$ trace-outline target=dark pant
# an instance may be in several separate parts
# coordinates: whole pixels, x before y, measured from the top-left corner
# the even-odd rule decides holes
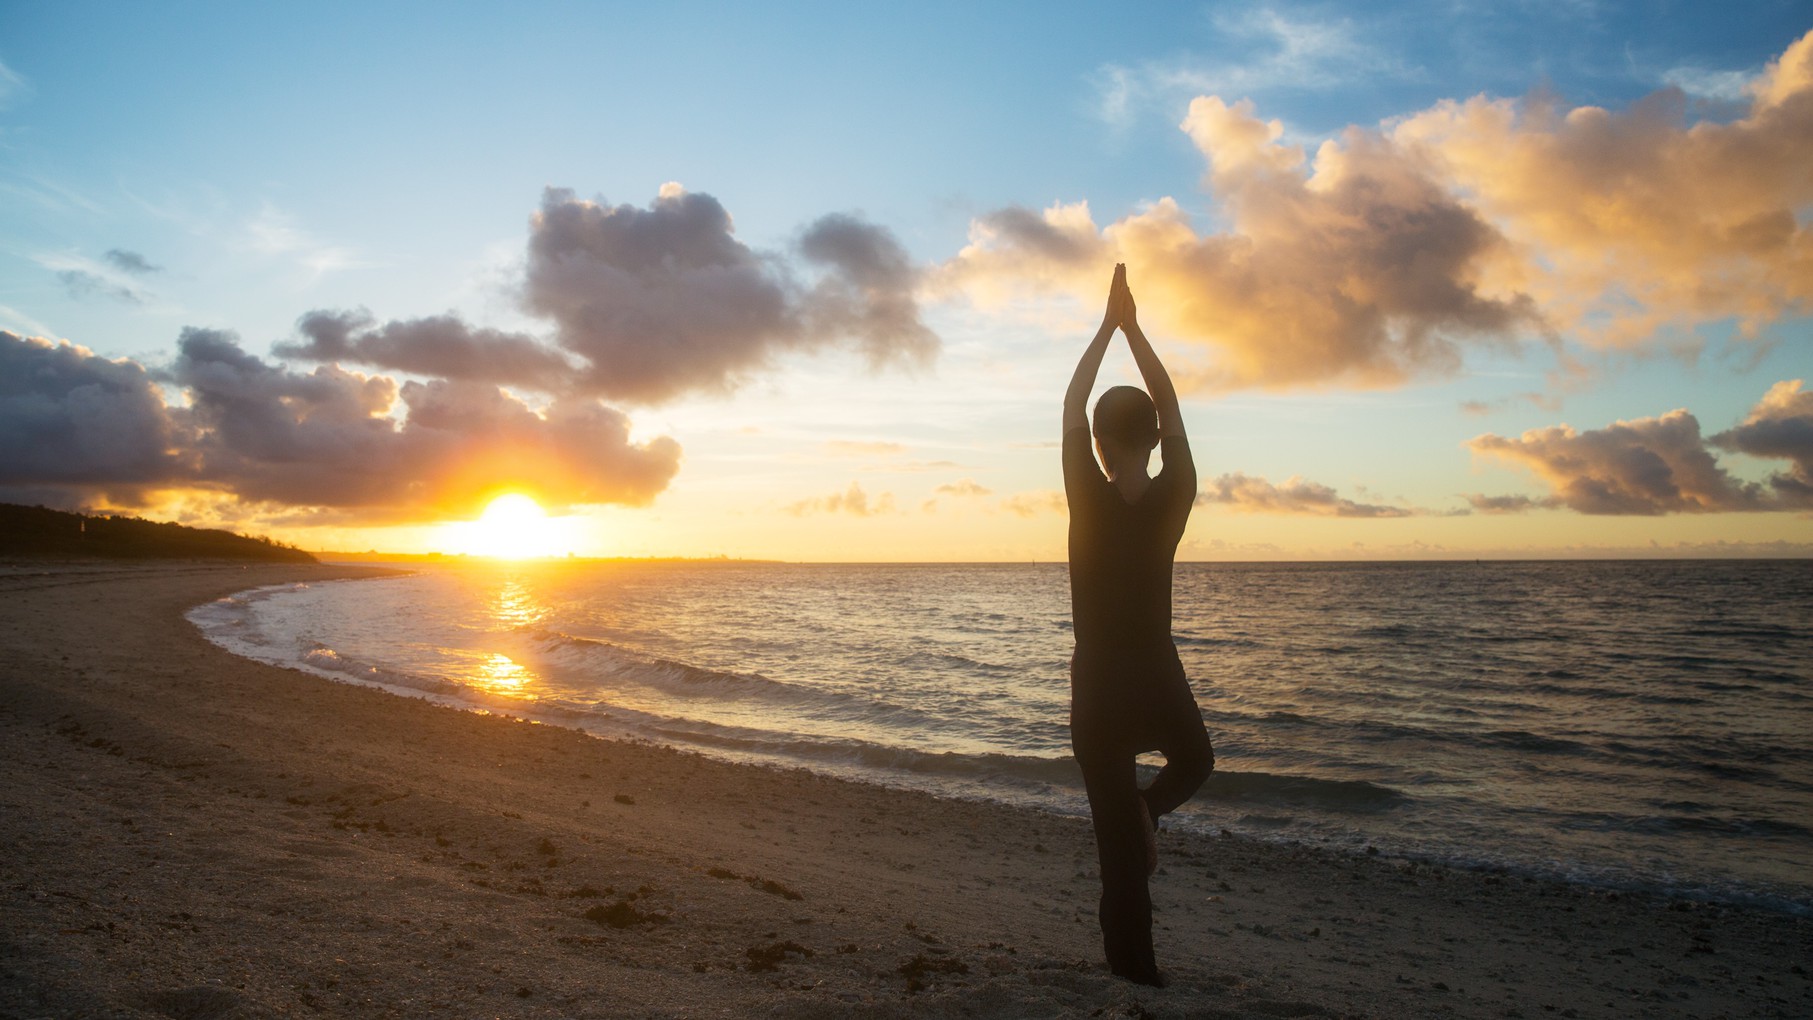
[[[1103,889],[1098,912],[1107,960],[1115,974],[1148,984],[1158,980],[1151,935],[1151,904],[1147,882],[1145,843],[1147,812],[1153,822],[1186,802],[1210,775],[1215,761],[1211,743],[1173,650],[1168,655],[1084,669],[1073,663],[1072,750],[1081,768],[1091,809]],[[1144,792],[1138,789],[1135,756],[1151,749],[1163,753],[1167,762]]]

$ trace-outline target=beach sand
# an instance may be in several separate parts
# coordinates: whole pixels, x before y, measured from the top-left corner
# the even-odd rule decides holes
[[[1100,959],[1092,842],[1086,820],[892,791],[792,771],[751,767],[445,708],[238,659],[205,642],[181,614],[197,603],[256,585],[361,573],[356,566],[86,565],[0,568],[0,1014],[7,1017],[472,1016],[691,1016],[1732,1017],[1813,1015],[1813,921],[1227,837],[1160,834],[1161,870],[1154,880],[1159,956],[1173,987],[1144,989],[1111,978]]]

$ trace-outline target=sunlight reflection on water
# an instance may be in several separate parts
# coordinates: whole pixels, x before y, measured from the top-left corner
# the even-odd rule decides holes
[[[1812,573],[1804,563],[1685,563],[1319,564],[1179,565],[1173,633],[1218,750],[1217,777],[1178,817],[1187,824],[1497,863],[1716,888],[1772,888],[1813,913],[1806,880],[1813,785]],[[651,564],[459,566],[386,582],[356,582],[247,601],[229,646],[346,678],[438,692],[460,686],[549,720],[706,750],[953,792],[1075,809],[1081,802],[1068,732],[1069,589],[1062,565],[919,565]]]

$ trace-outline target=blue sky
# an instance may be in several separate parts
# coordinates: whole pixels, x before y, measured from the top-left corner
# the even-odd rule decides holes
[[[650,399],[587,393],[631,418],[635,442],[668,435],[686,452],[672,477],[636,500],[541,497],[578,508],[582,551],[850,558],[1013,558],[1061,556],[1062,517],[1043,511],[1055,486],[1055,402],[1100,303],[1079,280],[1112,264],[1042,276],[1010,253],[965,275],[958,255],[995,212],[1083,203],[1102,232],[1170,197],[1201,238],[1249,233],[1228,191],[1205,186],[1205,144],[1179,128],[1198,96],[1240,102],[1309,160],[1350,126],[1404,143],[1395,126],[1469,97],[1626,111],[1660,90],[1680,89],[1681,130],[1752,117],[1752,84],[1813,26],[1805,4],[1339,4],[929,5],[878,11],[839,5],[381,5],[314,8],[215,4],[7,5],[0,24],[0,327],[171,373],[184,327],[235,332],[243,349],[274,366],[305,312],[366,308],[377,323],[439,315],[560,345],[567,334],[522,304],[525,246],[546,187],[649,210],[667,181],[713,199],[733,218],[735,241],[810,283],[795,246],[820,217],[843,212],[884,233],[914,264],[916,318],[938,341],[936,356],[881,366],[833,336],[791,336],[727,382]],[[1809,307],[1790,285],[1768,310],[1759,339],[1733,339],[1736,320],[1716,303],[1614,344],[1579,331],[1614,301],[1568,316],[1538,295],[1550,342],[1528,321],[1444,367],[1419,364],[1402,379],[1282,376],[1276,364],[1186,397],[1201,474],[1325,486],[1352,503],[1407,511],[1367,517],[1294,498],[1204,504],[1190,533],[1199,555],[1361,555],[1363,550],[1530,553],[1748,541],[1807,548],[1813,528],[1777,497],[1662,500],[1634,514],[1563,497],[1566,479],[1539,471],[1467,448],[1470,439],[1569,424],[1583,432],[1688,407],[1708,436],[1737,426],[1775,384],[1808,375]],[[217,472],[134,492],[19,470],[0,480],[17,491],[280,533],[308,544],[433,546],[435,520],[470,514],[475,493],[431,507],[258,498]],[[1549,256],[1479,171],[1441,185],[1541,264]],[[1166,356],[1203,367],[1233,346],[1179,322]],[[1764,484],[1793,464],[1729,449],[1715,454],[1736,483]],[[1561,501],[1522,515],[1458,515],[1469,492]],[[1809,188],[1804,180],[1773,185],[1805,243]],[[1187,279],[1143,290],[1156,327]],[[401,383],[423,377],[391,366],[346,364]],[[157,380],[172,408],[193,400],[167,375]],[[553,395],[516,388],[513,394],[543,413]],[[1585,366],[1568,377],[1555,350]]]

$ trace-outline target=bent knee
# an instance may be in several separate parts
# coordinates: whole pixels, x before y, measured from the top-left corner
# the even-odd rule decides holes
[[[1212,773],[1215,763],[1215,756],[1211,741],[1205,729],[1197,729],[1175,756],[1167,755],[1167,761],[1177,765],[1199,781],[1206,778]]]

